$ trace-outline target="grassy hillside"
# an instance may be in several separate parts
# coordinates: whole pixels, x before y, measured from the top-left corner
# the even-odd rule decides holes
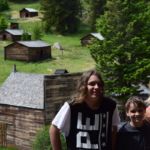
[[[60,43],[64,49],[63,54],[61,50],[56,49],[52,49],[52,59],[36,62],[29,62],[31,63],[25,62],[8,60],[4,61],[4,46],[8,45],[11,42],[5,41],[0,41],[0,86],[8,76],[12,70],[13,68],[13,64],[16,64],[18,72],[19,71],[24,72],[37,73],[52,74],[57,69],[66,69],[70,72],[75,72],[87,70],[93,68],[95,65],[94,60],[91,58],[89,49],[81,46],[80,42],[80,38],[85,34],[88,33],[88,30],[84,30],[87,28],[83,27],[79,33],[74,35],[69,35],[65,36],[52,34],[43,34],[42,39],[51,45],[52,45],[56,42]],[[39,17],[37,19],[37,17],[30,19],[22,19],[18,18],[17,14],[20,9],[24,7],[30,7],[38,9],[39,7],[39,3],[20,4],[16,4],[11,2],[11,9],[9,12],[13,19],[15,18],[20,24],[20,26],[30,32],[31,32],[35,25],[40,24],[41,21]]]

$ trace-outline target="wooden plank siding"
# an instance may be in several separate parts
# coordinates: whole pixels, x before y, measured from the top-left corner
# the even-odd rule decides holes
[[[7,59],[17,60],[30,61],[35,61],[51,58],[51,48],[50,46],[42,47],[36,47],[36,44],[35,47],[30,47],[17,43],[13,43],[9,45],[4,48],[4,57],[5,61]]]
[[[36,108],[31,105],[21,105],[17,106],[16,103],[8,104],[1,103],[0,106],[0,122],[1,122],[7,125],[7,145],[12,145],[16,146],[19,150],[31,150],[32,144],[36,136],[38,130],[42,128],[45,125],[50,125],[51,121],[65,101],[70,101],[72,97],[75,93],[77,82],[81,75],[81,73],[66,73],[68,74],[54,75],[44,75],[42,79],[42,85],[43,89],[39,89],[44,91],[41,93],[45,95],[43,95],[41,100],[42,102],[41,107]],[[34,102],[38,99],[33,99]],[[17,81],[19,79],[18,75],[17,77]],[[28,103],[27,99],[25,102]],[[6,99],[6,95],[4,98]],[[39,77],[38,80],[40,79]]]
[[[13,39],[12,35],[4,31],[1,31],[0,34],[0,40],[9,40],[9,41],[13,40]]]
[[[10,46],[6,48],[5,49],[5,61],[6,59],[19,60],[24,60],[28,61],[29,59],[29,54],[28,47],[24,47],[19,45],[19,44],[14,45],[16,44],[12,45],[14,46]]]
[[[31,148],[32,143],[35,138],[35,136],[37,132],[40,128],[42,128],[45,123],[44,118],[44,114],[43,110],[39,110],[27,108],[18,107],[5,105],[0,105],[0,121],[7,124],[7,145],[12,144],[16,145],[16,146],[22,150],[30,150]]]
[[[70,74],[57,75],[49,76],[45,76],[44,87],[45,92],[44,98],[45,96],[45,118],[46,124],[49,124],[57,112],[59,108],[60,108],[65,101],[67,101],[71,100],[71,97],[75,94],[76,84],[77,86],[77,81],[81,75],[81,73],[74,73]]]

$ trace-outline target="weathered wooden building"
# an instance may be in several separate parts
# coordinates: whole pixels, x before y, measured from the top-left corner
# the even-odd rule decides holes
[[[10,29],[19,29],[19,23],[15,22],[11,22],[10,25]]]
[[[20,29],[6,29],[2,31],[0,31],[0,40],[6,40],[13,41],[17,41],[21,40],[22,34],[23,36],[24,31]]]
[[[50,58],[51,58],[51,46],[43,41],[39,40],[35,41],[18,41],[11,44],[5,47],[4,48],[4,57],[5,61],[7,59],[17,60],[30,61],[36,61],[45,59]]]
[[[32,143],[35,138],[36,134],[39,129],[45,125],[50,123],[52,119],[60,107],[65,101],[70,100],[70,97],[74,94],[77,81],[81,74],[81,73],[64,74],[58,75],[49,75],[31,74],[16,72],[12,72],[1,87],[0,90],[0,122],[7,125],[7,145],[13,145],[17,146],[21,150],[31,150]]]
[[[22,9],[21,9],[19,13],[20,13],[20,18],[25,18],[38,16],[38,11],[32,8],[24,8]]]
[[[100,34],[102,33],[90,33],[86,35],[80,39],[81,43],[82,46],[86,46],[90,44],[92,44],[93,40],[95,39],[100,40],[104,40],[104,37]]]

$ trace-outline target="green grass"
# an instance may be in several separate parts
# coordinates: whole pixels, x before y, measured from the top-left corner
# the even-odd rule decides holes
[[[70,72],[77,72],[87,70],[94,67],[95,65],[94,60],[91,58],[89,49],[81,46],[80,41],[80,36],[69,36],[55,35],[51,34],[49,35],[44,35],[42,39],[43,40],[51,45],[53,45],[53,43],[58,42],[62,45],[64,49],[62,54],[62,51],[57,49],[52,49],[52,59],[48,59],[43,61],[35,62],[29,62],[18,61],[8,60],[4,60],[4,46],[8,44],[8,42],[0,42],[0,83],[1,85],[11,72],[13,68],[13,65],[16,64],[17,68],[18,71],[22,72],[37,73],[48,74],[52,74],[57,69],[66,69]]]
[[[8,148],[0,147],[0,150],[18,150],[15,148]]]
[[[89,49],[85,47],[82,47],[80,43],[80,38],[84,35],[89,32],[89,30],[87,26],[81,26],[81,27],[80,31],[76,34],[63,36],[64,35],[52,34],[44,34],[43,32],[42,40],[43,40],[51,45],[52,45],[56,42],[60,43],[64,49],[62,55],[62,51],[57,49],[52,49],[52,59],[48,59],[43,61],[35,62],[28,62],[18,61],[8,60],[4,60],[4,46],[8,45],[11,42],[5,41],[0,41],[0,85],[2,84],[12,71],[14,63],[15,65],[16,63],[17,69],[20,72],[37,73],[48,74],[52,74],[54,73],[56,69],[66,69],[70,72],[78,72],[90,69],[94,67],[95,67],[95,63],[93,59],[91,57]],[[25,29],[27,32],[31,32],[31,34],[33,29],[37,24],[41,24],[41,19],[36,17],[35,18],[29,19],[24,19],[16,18],[16,19],[19,23],[21,28]],[[17,12],[23,7],[27,7],[36,8],[40,7],[39,2],[29,3],[22,3],[24,4],[10,2],[11,6],[11,11],[5,13],[10,13],[12,17],[12,12],[17,11]]]
[[[39,10],[40,10],[40,6],[39,3],[41,2],[37,1],[36,2],[29,0],[25,0],[27,1],[21,1],[21,3],[11,2],[13,1],[9,2],[10,10],[14,10],[18,11],[23,8],[33,8]]]

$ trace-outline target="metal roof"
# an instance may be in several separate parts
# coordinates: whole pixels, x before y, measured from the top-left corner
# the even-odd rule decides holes
[[[30,12],[39,12],[35,9],[31,8],[23,8],[26,10]]]
[[[100,34],[102,33],[91,33],[91,35],[100,40],[104,40],[104,37]]]
[[[21,107],[35,108],[38,109],[44,109],[44,85],[43,87],[44,81],[44,75],[36,74],[21,73],[17,72],[12,72],[9,77],[8,77],[4,83],[0,88],[0,104],[4,104]]]
[[[22,35],[23,34],[23,30],[17,29],[5,29],[5,31],[13,35]]]
[[[40,40],[35,40],[37,41],[17,41],[17,43],[19,43],[25,46],[30,47],[45,47],[50,46],[50,45]]]

